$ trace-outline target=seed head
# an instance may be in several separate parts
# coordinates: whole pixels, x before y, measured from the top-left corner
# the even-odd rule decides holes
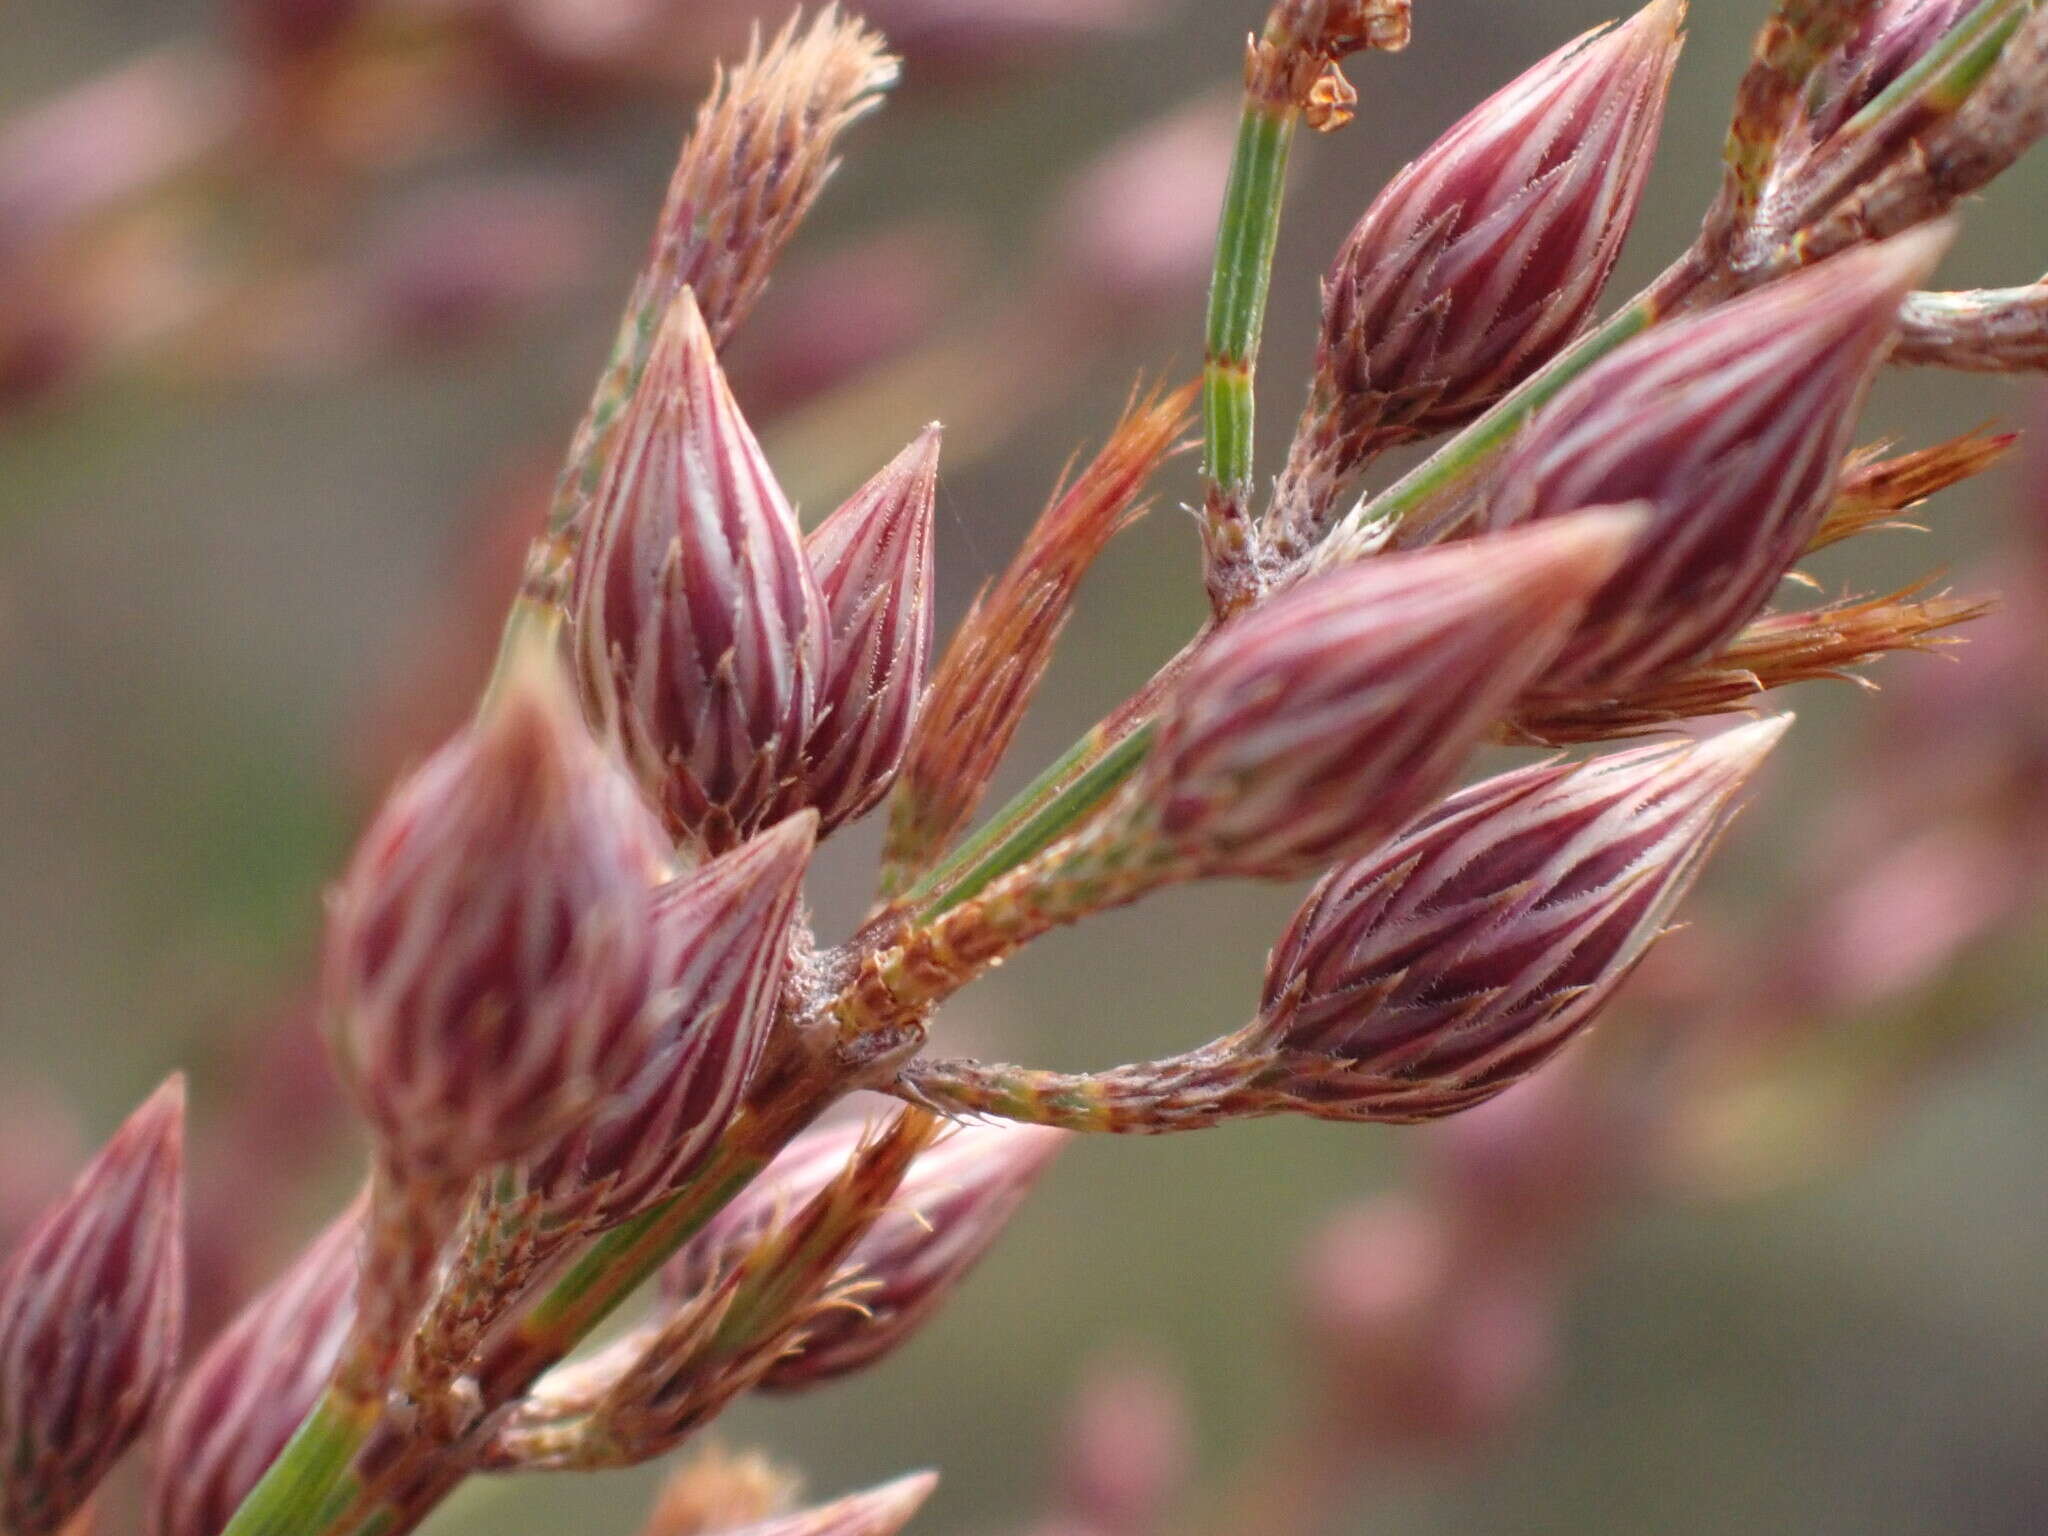
[[[0,1483],[0,1527],[13,1536],[47,1536],[61,1529],[152,1419],[174,1377],[182,1327],[185,1287],[182,1193],[184,1084],[174,1076],[139,1107],[81,1173],[67,1194],[34,1223],[0,1271],[0,1446],[7,1448]]]
[[[1543,1063],[1590,1021],[1641,958],[1690,884],[1726,819],[1730,802],[1790,722],[1780,717],[1743,727],[1702,743],[1641,749],[1576,767],[1551,764],[1503,775],[1459,794],[1369,856],[1337,869],[1310,894],[1270,958],[1261,1013],[1263,1032],[1282,1057],[1306,1067],[1296,1090],[1311,1114],[1326,1086],[1357,1116],[1360,1097],[1372,1098],[1372,1119],[1433,1118],[1484,1100]]]
[[[1541,678],[1543,693],[1609,693],[1712,654],[1763,608],[1785,573],[1809,547],[1829,508],[1857,413],[1895,330],[1899,301],[1931,268],[1949,237],[1944,226],[1859,250],[1701,314],[1658,327],[1591,370],[1538,417],[1505,462],[1485,521],[1497,529],[1523,525],[1587,505],[1645,502],[1650,516],[1628,557],[1590,604],[1583,624]]]
[[[949,1297],[996,1241],[1054,1154],[1066,1143],[1066,1133],[1036,1127],[988,1125],[963,1127],[919,1158],[899,1189],[893,1207],[855,1247],[848,1262],[855,1278],[849,1306],[825,1313],[807,1332],[797,1350],[778,1361],[762,1383],[770,1389],[802,1389],[864,1368],[904,1343]]]
[[[629,762],[677,835],[694,838],[715,853],[736,844],[762,824],[795,776],[814,721],[827,644],[823,603],[800,547],[794,515],[730,392],[693,296],[686,290],[668,313],[622,424],[578,550],[570,606],[583,689],[592,712],[619,740]]]
[[[660,1030],[639,1070],[585,1123],[538,1160],[530,1176],[561,1205],[587,1205],[591,1219],[605,1227],[628,1219],[672,1194],[707,1154],[728,1124],[765,1043],[790,953],[791,930],[817,827],[816,815],[805,811],[656,891],[652,900]]]
[[[588,734],[550,648],[535,646],[522,655],[491,707],[395,791],[369,829],[330,904],[322,998],[330,1050],[341,1078],[395,1162],[421,1173],[457,1178],[528,1152],[586,1112],[639,1066],[655,1025],[648,890],[667,868],[667,843],[631,783]]]
[[[805,550],[825,604],[829,658],[802,767],[801,797],[819,810],[825,831],[868,812],[886,794],[901,766],[921,702],[932,635],[932,531],[940,434],[934,424],[809,537]]]
[[[148,1536],[217,1536],[320,1396],[353,1321],[363,1212],[358,1202],[326,1229],[268,1289],[251,1301],[190,1369],[169,1405],[152,1456]]]
[[[1323,317],[1313,389],[1276,502],[1285,533],[1301,544],[1313,538],[1348,478],[1380,450],[1403,439],[1452,429],[1468,421],[1554,356],[1589,320],[1632,222],[1652,158],[1680,39],[1683,0],[1658,0],[1621,26],[1588,34],[1563,47],[1474,110],[1399,175],[1373,203],[1347,241],[1323,285]]]
[[[1149,819],[1157,834],[1203,871],[1285,879],[1316,871],[1385,837],[1444,791],[1471,749],[1577,623],[1588,596],[1614,568],[1640,524],[1633,513],[1587,512],[1539,537],[1489,538],[1378,559],[1305,579],[1220,631],[1185,673],[1161,709],[1156,744],[1125,793],[1125,815]]]
[[[805,27],[794,15],[764,47],[757,44],[740,65],[721,72],[685,143],[665,198],[649,268],[662,303],[687,286],[700,294],[711,332],[722,345],[764,291],[772,264],[837,168],[836,144],[843,130],[876,108],[899,74],[899,62],[865,23],[829,4]]]

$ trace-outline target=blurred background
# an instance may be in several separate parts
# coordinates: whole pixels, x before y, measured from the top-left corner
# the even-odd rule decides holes
[[[2048,1528],[2048,945],[2048,479],[2022,458],[1925,508],[1930,533],[1879,532],[1814,562],[1827,593],[1884,591],[1929,574],[2009,599],[1970,649],[1885,662],[1882,694],[1817,682],[1786,699],[1803,718],[1689,912],[1582,1062],[1440,1132],[1271,1122],[1170,1139],[1076,1144],[949,1313],[875,1372],[805,1398],[744,1404],[717,1431],[801,1467],[821,1495],[924,1464],[946,1473],[920,1531],[1104,1530],[1119,1499],[1160,1530],[2038,1532]],[[378,790],[460,716],[476,685],[538,501],[589,390],[709,61],[785,10],[757,0],[13,0],[0,91],[0,1238],[34,1210],[154,1079],[181,1064],[195,1074],[198,1330],[216,1325],[349,1188],[359,1155],[304,1017],[321,893]],[[939,504],[943,623],[1000,566],[1071,454],[1097,443],[1134,381],[1190,374],[1250,0],[878,0],[865,8],[907,55],[905,85],[852,151],[729,362],[794,498],[815,519],[935,416],[950,428]],[[1184,890],[1047,941],[954,1005],[935,1032],[946,1050],[1084,1068],[1182,1048],[1241,1023],[1294,891]],[[1357,64],[1358,123],[1301,148],[1262,373],[1268,452],[1278,454],[1306,381],[1318,270],[1387,175],[1518,68],[1614,12],[1614,0],[1418,0],[1414,47]],[[1203,611],[1186,459],[1098,567],[1006,782],[1020,783],[1175,648]],[[1725,112],[1762,0],[1698,7],[1649,198],[1612,293],[1628,293],[1687,241],[1714,184]],[[658,1472],[473,1485],[431,1528],[440,1533],[632,1531]],[[2024,386],[1915,370],[1885,380],[1865,434],[1911,446],[2038,413]],[[2041,272],[2048,163],[2037,156],[1973,209],[1944,285],[2022,283]],[[828,934],[863,906],[877,837],[862,827],[831,845],[812,891]]]

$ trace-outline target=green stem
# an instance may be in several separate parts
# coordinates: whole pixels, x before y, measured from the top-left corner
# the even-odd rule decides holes
[[[899,898],[898,907],[915,906],[930,900],[965,870],[979,862],[1049,801],[1077,772],[1081,771],[1099,755],[1101,727],[1097,727],[1081,738],[1005,804],[978,831],[965,840]]]
[[[1982,0],[1893,82],[1861,108],[1835,135],[1837,141],[1870,133],[1906,103],[1924,95],[1927,105],[1945,114],[1959,107],[1989,70],[2025,14],[2035,9],[2040,0]]]
[[[1002,837],[981,836],[963,848],[958,873],[919,915],[927,921],[978,895],[995,880],[1033,858],[1108,799],[1146,757],[1156,730],[1149,719],[1115,742],[1076,773],[1074,765],[1097,745],[1094,733],[1075,745],[1042,779],[1073,773],[1072,780]],[[912,900],[939,888],[940,882],[930,879],[910,894]],[[1000,817],[990,830],[1001,827]]]
[[[1140,689],[1094,727],[991,816],[985,824],[882,912],[880,921],[871,923],[869,932],[903,911],[944,894],[963,871],[980,862],[1028,821],[1038,816],[1081,775],[1147,723],[1160,697],[1198,653],[1214,630],[1214,625],[1206,625]]]
[[[309,1415],[236,1512],[221,1536],[315,1536],[353,1497],[353,1479],[346,1477],[350,1463],[374,1426],[376,1415],[359,1405],[345,1407],[331,1390]]]
[[[1205,475],[1229,494],[1249,488],[1254,476],[1254,376],[1278,237],[1287,167],[1298,118],[1297,110],[1256,99],[1247,102],[1240,125],[1221,218],[1207,314],[1204,395],[1206,423]]]

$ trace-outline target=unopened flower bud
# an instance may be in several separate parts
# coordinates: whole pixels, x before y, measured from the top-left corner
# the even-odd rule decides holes
[[[328,1039],[339,1074],[391,1158],[418,1172],[454,1178],[526,1153],[584,1113],[640,1065],[655,1024],[648,892],[667,862],[666,841],[629,780],[588,734],[551,651],[538,646],[524,654],[487,710],[394,792],[369,829],[331,903],[322,987]]]
[[[1306,579],[1219,631],[1178,682],[1160,711],[1157,741],[1125,794],[1130,814],[1149,818],[1158,835],[1207,873],[1286,878],[1311,873],[1379,841],[1446,790],[1469,752],[1578,621],[1589,594],[1607,578],[1640,526],[1634,513],[1596,510],[1569,520],[1547,538],[1487,538],[1377,559]]]
[[[1895,328],[1899,302],[1930,270],[1950,237],[1944,226],[1854,251],[1698,315],[1657,327],[1592,369],[1542,413],[1503,463],[1486,520],[1495,529],[1518,526],[1590,505],[1644,502],[1650,516],[1628,557],[1590,604],[1583,624],[1541,678],[1540,692],[1606,694],[1713,654],[1765,606],[1781,579],[1808,549],[1830,506],[1855,419]]]
[[[932,634],[932,531],[940,434],[933,425],[809,537],[805,550],[822,595],[828,626],[828,657],[812,732],[805,749],[799,795],[818,809],[824,831],[864,814],[884,797],[901,766],[922,697]]]
[[[934,1473],[908,1475],[886,1485],[792,1514],[776,1517],[730,1532],[730,1536],[898,1536],[927,1500],[939,1481]]]
[[[1353,231],[1326,280],[1314,389],[1275,502],[1285,535],[1299,546],[1312,540],[1348,478],[1378,451],[1405,438],[1449,430],[1471,419],[1554,356],[1589,320],[1631,225],[1652,159],[1681,36],[1682,0],[1656,0],[1631,21],[1569,43],[1475,109],[1388,185]]]
[[[673,1193],[708,1153],[730,1120],[765,1043],[789,955],[791,928],[816,832],[816,817],[805,811],[658,890],[652,898],[658,1011],[664,1021],[640,1069],[584,1124],[537,1162],[531,1177],[559,1202],[591,1204],[591,1216],[603,1226],[625,1221]]]
[[[357,1204],[321,1233],[271,1286],[248,1304],[189,1370],[168,1408],[152,1453],[148,1536],[218,1536],[317,1400],[334,1367],[353,1320],[363,1213]]]
[[[11,1536],[50,1536],[83,1506],[101,1479],[148,1425],[173,1380],[182,1326],[185,1287],[182,1204],[184,1085],[173,1077],[135,1111],[80,1175],[67,1194],[30,1228],[0,1272],[0,1526]]]
[[[583,686],[592,710],[618,737],[630,763],[676,833],[694,837],[716,852],[743,840],[771,813],[799,766],[813,723],[826,646],[823,603],[800,546],[794,514],[730,392],[693,296],[686,290],[669,311],[618,430],[578,551],[570,607]]]
[[[1376,1118],[1433,1118],[1484,1100],[1543,1063],[1588,1023],[1640,960],[1689,886],[1727,819],[1730,803],[1790,721],[1780,716],[1696,744],[1641,749],[1578,766],[1544,765],[1503,775],[1461,793],[1368,856],[1337,869],[1310,894],[1270,958],[1262,1006],[1263,1032],[1283,1057],[1336,1064],[1330,1082],[1345,1094],[1374,1082]]]
[[[943,1304],[996,1241],[1052,1157],[1066,1143],[1066,1133],[1037,1127],[991,1125],[963,1127],[917,1160],[898,1191],[893,1206],[857,1244],[848,1261],[858,1291],[849,1296],[854,1305],[827,1312],[807,1331],[798,1348],[777,1362],[762,1383],[770,1389],[803,1389],[863,1368],[900,1346]]]

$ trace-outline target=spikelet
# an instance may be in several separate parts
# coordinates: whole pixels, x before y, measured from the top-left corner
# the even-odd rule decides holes
[[[1261,1013],[1248,1027],[1189,1053],[1093,1073],[1058,1073],[966,1060],[921,1059],[902,1070],[895,1091],[940,1113],[992,1116],[1077,1131],[1148,1135],[1197,1129],[1234,1119],[1288,1113],[1338,1120],[1409,1122],[1439,1118],[1485,1101],[1542,1064],[1586,1028],[1657,937],[1724,826],[1732,798],[1785,728],[1783,719],[1752,724],[1697,745],[1643,749],[1576,767],[1548,764],[1497,777],[1453,797],[1366,857],[1338,867],[1308,897],[1270,958]]]
[[[932,633],[933,527],[940,434],[934,424],[812,534],[804,547],[822,596],[828,630],[828,663],[822,680],[815,725],[805,746],[797,789],[802,801],[818,809],[825,832],[866,813],[888,793],[906,754],[923,696]]]
[[[1291,879],[1376,842],[1444,791],[1471,749],[1579,620],[1588,594],[1606,579],[1640,525],[1630,512],[1588,512],[1572,519],[1554,538],[1488,538],[1384,559],[1303,580],[1217,635],[1161,705],[1157,741],[1120,801],[1125,817],[1147,820],[1162,841],[1203,872]]]
[[[527,1153],[584,1114],[639,1066],[656,1024],[647,893],[667,862],[667,843],[627,778],[590,738],[548,646],[522,652],[507,683],[485,712],[394,792],[367,832],[330,905],[321,996],[328,1041],[339,1074],[395,1167],[455,1183],[489,1165]]]
[[[183,1079],[172,1077],[135,1111],[79,1175],[68,1193],[33,1224],[0,1270],[0,1446],[0,1527],[13,1536],[54,1536],[84,1505],[102,1478],[150,1423],[174,1380],[183,1321],[185,1289],[182,1177],[185,1097]]]
[[[939,1120],[911,1110],[862,1137],[818,1190],[793,1208],[778,1202],[772,1226],[721,1252],[716,1279],[691,1294],[655,1325],[626,1339],[571,1378],[567,1393],[553,1393],[547,1381],[496,1436],[487,1459],[494,1466],[577,1468],[631,1465],[666,1452],[764,1376],[825,1313],[842,1304],[840,1272],[849,1254],[887,1210],[909,1169],[940,1129]]]
[[[1833,501],[1807,549],[1809,554],[1869,529],[1893,525],[1898,515],[1936,494],[1977,475],[2005,460],[2018,440],[2017,434],[1988,434],[1980,431],[1966,434],[1926,449],[1886,458],[1881,444],[1852,453],[1843,469]]]
[[[739,65],[720,72],[683,149],[664,200],[651,267],[659,273],[664,302],[687,287],[696,293],[714,343],[722,346],[764,291],[771,265],[838,167],[837,142],[843,131],[880,105],[881,95],[896,82],[900,67],[877,33],[833,3],[816,14],[807,27],[794,14],[766,46],[756,46]]]
[[[679,155],[655,230],[649,256],[628,303],[607,369],[571,446],[549,523],[554,539],[573,538],[587,516],[602,475],[615,454],[622,413],[640,381],[661,324],[685,290],[695,291],[714,345],[722,346],[764,292],[772,265],[838,166],[837,141],[843,131],[878,106],[900,69],[878,35],[834,5],[825,6],[805,28],[794,15],[765,47],[757,45],[740,65],[720,72]],[[560,550],[542,547],[541,566],[552,567]]]
[[[1355,227],[1323,284],[1322,324],[1311,395],[1277,488],[1268,529],[1282,557],[1298,556],[1320,536],[1340,493],[1355,473],[1387,446],[1465,424],[1571,342],[1590,319],[1634,217],[1652,160],[1679,43],[1683,0],[1658,0],[1620,27],[1587,34],[1554,53],[1470,113],[1390,182]]]
[[[796,1513],[773,1518],[729,1532],[727,1536],[898,1536],[927,1500],[939,1481],[934,1473],[916,1473],[878,1487]]]
[[[1539,416],[1499,469],[1499,488],[1483,517],[1489,528],[1518,527],[1588,505],[1643,501],[1650,515],[1627,558],[1591,602],[1581,627],[1544,672],[1537,693],[1611,695],[1712,655],[1756,615],[1812,542],[1831,504],[1857,412],[1896,328],[1898,302],[1935,263],[1949,235],[1936,228],[1855,253],[1692,317],[1658,327],[1595,366]]]
[[[568,607],[584,697],[676,834],[716,854],[742,841],[770,817],[796,777],[815,719],[827,645],[825,606],[800,547],[795,516],[729,389],[698,306],[687,290],[670,310],[620,428],[616,451],[599,490],[578,553]]]
[[[363,1210],[358,1201],[313,1241],[272,1285],[250,1302],[205,1351],[184,1378],[168,1408],[151,1456],[148,1536],[217,1536],[320,1396],[353,1320]]]
[[[564,1221],[572,1213],[600,1229],[628,1220],[677,1191],[725,1131],[763,1049],[789,959],[793,924],[816,830],[815,815],[805,811],[653,893],[653,917],[662,1025],[642,1066],[592,1117],[531,1165],[527,1177]]]
[[[1530,699],[1503,729],[1501,739],[1518,744],[1559,745],[1624,738],[1668,728],[1682,721],[1754,708],[1761,694],[1797,683],[1824,679],[1864,681],[1855,670],[1893,652],[1930,651],[1958,641],[1944,632],[1985,615],[1989,601],[1921,594],[1915,587],[1879,597],[1846,600],[1810,610],[1768,615],[1751,622],[1726,649],[1710,660],[1663,675],[1622,697]]]
[[[1344,1117],[1363,1102],[1377,1118],[1433,1118],[1489,1097],[1549,1058],[1592,1019],[1658,936],[1713,845],[1731,803],[1790,722],[1784,717],[1745,726],[1698,744],[1640,749],[1576,767],[1542,766],[1490,780],[1457,796],[1367,858],[1339,867],[1310,894],[1270,957],[1259,1025],[1283,1063],[1275,1085],[1306,1112]]]
[[[761,1385],[772,1390],[801,1390],[865,1368],[904,1344],[952,1295],[994,1244],[1066,1138],[1062,1133],[1029,1127],[969,1126],[954,1131],[917,1159],[898,1191],[893,1206],[856,1245],[848,1258],[850,1305],[826,1312],[809,1328],[795,1350],[773,1365]]]

